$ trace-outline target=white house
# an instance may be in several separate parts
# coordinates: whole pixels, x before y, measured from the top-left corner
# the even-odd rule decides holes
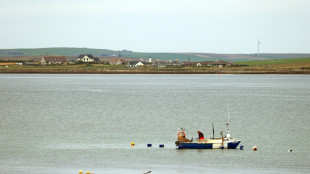
[[[95,63],[99,62],[99,58],[95,57],[94,58],[92,54],[82,54],[77,57],[77,61],[88,62],[95,62]]]
[[[133,68],[141,66],[145,66],[144,65],[141,61],[130,61],[132,62],[127,62],[129,63],[125,66],[128,67]]]

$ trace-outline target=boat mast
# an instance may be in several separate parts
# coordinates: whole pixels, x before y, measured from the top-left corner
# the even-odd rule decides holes
[[[214,126],[212,122],[213,132],[213,140],[214,138]]]
[[[230,138],[229,124],[229,110],[228,112],[228,123],[226,124],[227,126],[227,133],[226,137],[229,138]]]
[[[227,125],[227,133],[226,137],[229,138],[230,138],[229,124],[229,115],[230,117],[229,109],[228,100],[226,100],[227,107],[228,113],[228,121],[226,125]]]

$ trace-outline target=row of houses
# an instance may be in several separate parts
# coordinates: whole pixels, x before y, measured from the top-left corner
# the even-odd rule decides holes
[[[181,62],[177,59],[174,61],[168,61],[158,60],[154,61],[150,58],[147,59],[147,61],[129,61],[124,58],[112,58],[111,60],[110,58],[108,64],[115,65],[126,65],[126,67],[133,68],[143,66],[164,67],[182,66],[185,67],[192,67],[196,66],[197,67],[201,66],[218,67],[224,67],[233,66],[234,64],[230,61],[217,60],[213,61],[207,61],[193,62],[189,61],[185,62]],[[66,60],[65,56],[43,56],[41,60],[41,65],[63,64],[68,61]],[[69,61],[69,64],[74,64],[75,62],[96,63],[100,63],[100,59],[97,57],[95,57],[91,54],[80,54],[75,60],[71,61]]]
[[[43,56],[41,59],[41,65],[45,65],[60,64],[65,64],[63,63],[68,62],[65,57],[66,56]],[[72,62],[78,62],[95,63],[99,63],[100,61],[98,57],[95,57],[91,54],[82,54],[78,56],[75,61],[69,61],[69,63]]]
[[[168,61],[162,61],[154,62],[151,64],[152,66],[157,67],[171,67],[175,66],[190,67],[198,67],[202,66],[213,67],[227,67],[234,66],[234,65],[231,61],[227,61],[219,60],[218,59],[214,61],[210,61],[192,62],[180,62],[172,61],[174,62]],[[133,68],[141,66],[151,65],[148,63],[140,61],[133,61],[128,63],[126,66],[126,67]]]
[[[182,66],[186,67],[201,66],[216,67],[228,67],[233,66],[235,65],[231,62],[233,61],[225,61],[217,59],[214,61],[209,61],[193,62],[184,62]]]

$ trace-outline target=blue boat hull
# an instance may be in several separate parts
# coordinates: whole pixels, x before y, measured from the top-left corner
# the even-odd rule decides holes
[[[231,142],[227,143],[228,145],[228,147],[226,148],[231,149],[236,149],[238,145],[239,145],[241,141],[236,141],[238,142]]]
[[[217,145],[212,144],[214,143],[197,143],[189,142],[185,142],[183,143],[179,143],[177,146],[178,149],[215,149],[217,148],[218,150],[219,146]],[[224,144],[223,148],[232,149],[236,149],[237,147],[240,143],[240,141],[235,141],[237,142],[228,142],[225,146]]]
[[[180,144],[176,147],[179,149],[212,149],[213,145],[210,143],[183,143],[181,144]]]

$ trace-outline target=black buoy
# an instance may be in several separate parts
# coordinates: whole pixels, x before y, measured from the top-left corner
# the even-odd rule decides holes
[[[147,144],[147,147],[152,147],[152,144]]]
[[[159,147],[162,148],[164,147],[164,144],[159,144]]]
[[[243,150],[244,148],[244,146],[242,144],[240,147],[240,150]]]

